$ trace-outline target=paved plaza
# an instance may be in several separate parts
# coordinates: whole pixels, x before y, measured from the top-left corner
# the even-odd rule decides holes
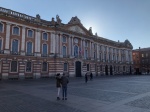
[[[84,81],[84,78],[69,78],[70,82],[68,86],[68,100],[63,100],[57,101],[56,96],[57,90],[55,84],[55,78],[39,79],[14,80],[0,81],[0,112],[150,112],[150,75],[141,75],[137,76],[133,75],[131,76],[127,76],[102,76],[94,77],[93,81],[88,81],[87,85]]]

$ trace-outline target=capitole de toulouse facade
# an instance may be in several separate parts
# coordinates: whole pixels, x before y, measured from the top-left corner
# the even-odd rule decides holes
[[[71,77],[77,77],[84,76],[86,72],[91,72],[95,75],[105,75],[128,74],[132,73],[132,47],[131,43],[127,40],[123,42],[117,42],[100,37],[97,34],[93,35],[92,28],[87,29],[83,26],[78,17],[72,17],[70,21],[66,24],[62,23],[58,15],[56,17],[56,21],[53,17],[50,22],[42,19],[41,19],[40,15],[36,15],[36,17],[32,17],[21,13],[0,7],[0,79],[16,78],[20,79],[29,78],[52,77],[57,73],[61,73],[65,72]]]

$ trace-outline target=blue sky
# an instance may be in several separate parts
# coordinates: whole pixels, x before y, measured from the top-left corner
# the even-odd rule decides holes
[[[85,28],[89,29],[91,26],[94,34],[97,32],[98,36],[100,36],[111,40],[124,42],[127,38],[132,44],[134,49],[141,47],[141,48],[150,47],[150,0],[0,0],[0,7],[2,7],[14,10],[18,12],[24,13],[35,17],[37,15],[35,14],[40,14],[41,18],[47,20],[51,20],[52,17],[56,17],[57,13],[58,14],[62,21],[62,22],[66,24],[70,21],[71,17],[77,16],[81,21]]]

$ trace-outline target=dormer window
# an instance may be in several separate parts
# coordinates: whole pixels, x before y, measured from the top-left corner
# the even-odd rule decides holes
[[[33,31],[32,30],[28,30],[28,35],[27,33],[28,37],[33,37]]]
[[[19,29],[16,25],[14,28],[13,26],[13,34],[15,35],[19,35]]]

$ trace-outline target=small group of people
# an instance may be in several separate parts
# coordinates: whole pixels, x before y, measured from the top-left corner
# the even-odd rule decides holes
[[[87,83],[88,79],[88,73],[86,73],[85,76],[85,83]],[[91,81],[93,78],[93,74],[91,73],[93,72],[89,73],[90,79]]]
[[[68,78],[65,74],[64,72],[62,77],[60,74],[61,73],[57,73],[56,77],[56,81],[57,93],[57,100],[60,100],[60,91],[62,87],[62,100],[67,100],[67,84],[69,83],[69,79]]]

